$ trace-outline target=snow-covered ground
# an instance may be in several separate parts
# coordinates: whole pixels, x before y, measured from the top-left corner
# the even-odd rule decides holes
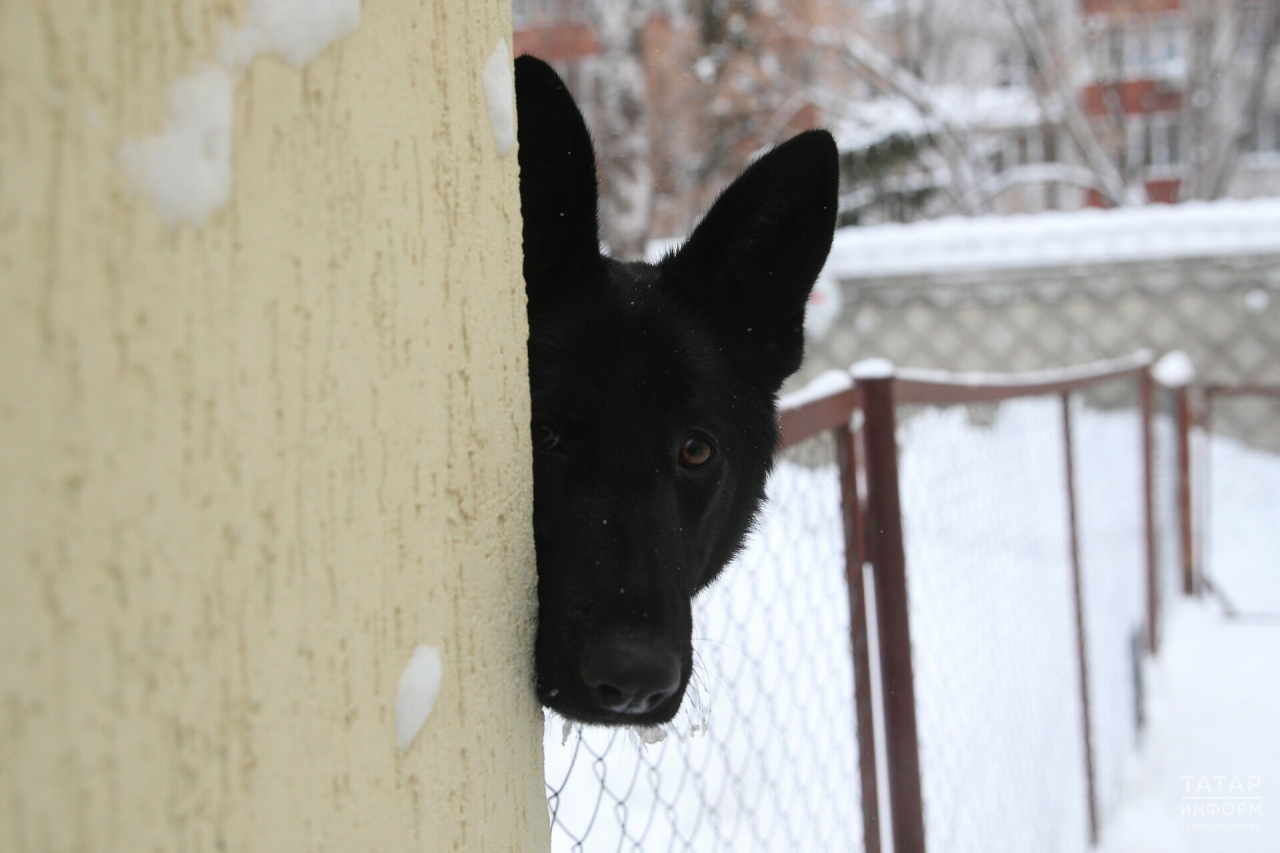
[[[1280,614],[1280,456],[1262,455],[1234,439],[1215,439],[1209,447],[1206,456],[1209,486],[1205,504],[1209,522],[1206,526],[1207,566],[1215,584],[1237,609],[1243,612],[1267,612]]]
[[[1280,457],[1256,451],[1233,439],[1215,438],[1205,451],[1207,564],[1214,583],[1244,615],[1240,620],[1224,618],[1222,604],[1211,598],[1175,601],[1168,621],[1160,657],[1148,665],[1150,724],[1144,736],[1141,753],[1129,763],[1124,800],[1103,827],[1102,853],[1260,853],[1280,850]]]
[[[1070,576],[1060,402],[1041,398],[1005,404],[996,410],[954,408],[904,411],[899,436],[927,839],[932,850],[1026,853],[1088,849],[1081,711]],[[770,482],[770,508],[746,552],[696,604],[696,684],[671,736],[647,746],[633,732],[571,729],[549,719],[545,748],[555,850],[840,851],[861,849],[862,838],[837,482],[833,468],[785,461]],[[1075,448],[1095,761],[1106,851],[1276,850],[1274,807],[1265,798],[1280,776],[1280,725],[1266,723],[1280,716],[1280,626],[1221,625],[1203,605],[1173,610],[1162,657],[1142,678],[1134,647],[1141,634],[1144,595],[1138,426],[1132,412],[1097,412],[1077,404]],[[1270,486],[1215,489],[1213,510],[1272,544],[1280,512],[1280,460],[1245,448],[1216,453],[1215,482],[1263,478]],[[1178,788],[1186,775],[1260,777],[1264,830],[1183,829]],[[1280,571],[1249,576],[1280,590]],[[1164,587],[1172,589],[1176,560],[1168,559]],[[1136,717],[1143,711],[1148,723],[1140,735]]]
[[[1133,763],[1124,799],[1103,827],[1101,853],[1275,853],[1280,844],[1280,623],[1228,621],[1213,601],[1181,601],[1173,608],[1160,657],[1149,668],[1151,690],[1149,723],[1141,753]]]

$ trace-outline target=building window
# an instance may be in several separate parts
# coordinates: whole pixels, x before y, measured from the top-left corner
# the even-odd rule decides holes
[[[1001,49],[998,54],[996,66],[996,82],[999,87],[1007,87],[1011,86],[1013,81],[1012,74],[1012,66],[1011,53],[1009,49]]]
[[[1256,126],[1246,135],[1241,144],[1241,152],[1249,154],[1280,152],[1280,111],[1264,114],[1258,117]]]
[[[1042,131],[1042,140],[1043,162],[1056,162],[1058,158],[1058,138],[1057,129],[1052,127],[1045,127]]]
[[[1251,128],[1247,131],[1241,143],[1241,150],[1246,153],[1257,153],[1262,150],[1259,130],[1261,126]]]
[[[1166,20],[1158,24],[1156,30],[1156,36],[1159,60],[1163,62],[1177,62],[1182,56],[1181,30],[1175,21]]]
[[[997,54],[996,61],[996,84],[1001,87],[1022,86],[1030,85],[1033,78],[1031,62],[1026,55],[1021,52],[1008,48],[1001,48]]]
[[[1123,28],[1113,24],[1109,29],[1107,35],[1108,39],[1110,71],[1117,74],[1125,68],[1125,41]]]
[[[1181,163],[1181,148],[1180,129],[1176,116],[1168,115],[1147,116],[1138,129],[1141,162],[1143,166],[1150,167],[1172,166]]]
[[[1262,44],[1262,34],[1265,17],[1264,3],[1259,2],[1244,2],[1240,8],[1238,20],[1239,31],[1237,36],[1239,45],[1247,51],[1256,52]]]

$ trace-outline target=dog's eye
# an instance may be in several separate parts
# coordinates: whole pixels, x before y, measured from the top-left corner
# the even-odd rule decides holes
[[[691,433],[686,438],[681,448],[680,455],[680,461],[687,468],[692,469],[702,467],[711,459],[714,453],[714,447],[708,438],[698,433]]]
[[[539,450],[552,450],[559,446],[561,442],[561,438],[558,432],[546,422],[535,422],[532,426],[532,435],[535,448]]]

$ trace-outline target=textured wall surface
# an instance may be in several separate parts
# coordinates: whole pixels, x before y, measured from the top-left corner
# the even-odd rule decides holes
[[[541,772],[541,716],[532,692],[529,651],[534,604],[524,311],[516,155],[496,156],[479,69],[511,25],[506,0],[366,2],[358,29],[300,70],[266,55],[250,65],[235,87],[231,197],[198,228],[164,226],[151,200],[132,191],[115,160],[123,140],[158,132],[172,83],[215,55],[225,26],[243,18],[248,3],[204,0],[16,0],[0,7],[0,851],[508,851],[545,849],[548,828]],[[435,710],[407,753],[395,748],[396,681],[419,642],[441,648],[445,674]]]

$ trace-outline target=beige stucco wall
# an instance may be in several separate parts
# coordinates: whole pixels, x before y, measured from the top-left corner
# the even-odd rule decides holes
[[[215,53],[224,25],[244,15],[248,0],[3,0],[0,4],[0,851],[514,851],[546,848],[547,822],[541,775],[541,719],[530,683],[531,619],[534,607],[523,296],[516,156],[497,156],[478,72],[499,39],[511,36],[508,0],[366,0],[358,29],[302,69],[259,57],[236,89],[232,197],[200,227],[166,228],[150,200],[132,191],[113,159],[123,140],[159,131],[170,85]],[[407,753],[394,746],[398,676],[419,642],[441,648],[445,678],[433,713]]]

